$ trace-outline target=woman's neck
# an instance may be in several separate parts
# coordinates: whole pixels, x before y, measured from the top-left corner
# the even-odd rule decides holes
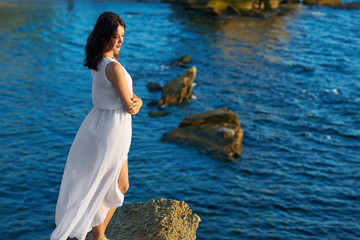
[[[110,51],[103,53],[103,57],[115,58],[114,55],[113,51]]]

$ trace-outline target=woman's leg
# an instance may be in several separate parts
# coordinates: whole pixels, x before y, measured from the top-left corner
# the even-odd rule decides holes
[[[92,240],[96,240],[101,239],[105,236],[105,231],[116,209],[117,208],[113,208],[108,211],[108,212],[107,216],[104,222],[97,226],[92,228]],[[122,167],[118,180],[117,179],[119,190],[124,194],[125,194],[129,187],[128,170],[128,163],[127,159],[126,159]]]
[[[128,160],[126,159],[122,167],[118,180],[118,186],[121,192],[124,194],[126,193],[129,187],[128,170]],[[110,209],[106,219],[104,223],[105,223],[105,231],[112,217],[115,212],[116,208],[112,208],[114,209]]]

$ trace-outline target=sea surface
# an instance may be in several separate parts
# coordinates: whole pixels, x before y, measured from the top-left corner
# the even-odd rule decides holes
[[[54,226],[53,214],[66,157],[77,130],[91,107],[91,72],[82,66],[86,39],[100,13],[104,11],[113,11],[122,16],[126,24],[125,41],[120,53],[120,61],[132,76],[135,93],[143,99],[145,105],[133,119],[133,139],[129,156],[130,188],[125,198],[125,204],[157,198],[171,198],[187,202],[193,211],[202,218],[196,235],[200,239],[360,239],[360,10],[344,10],[327,7],[297,5],[284,15],[270,18],[211,17],[189,12],[179,4],[137,1],[30,1],[8,1],[0,6],[0,238],[16,240],[43,240],[49,238]],[[226,107],[238,114],[244,132],[242,157],[234,161],[224,161],[211,158],[198,149],[160,141],[162,134],[175,128],[185,115]],[[152,100],[159,100],[161,92],[148,92],[145,84],[156,81],[162,85],[184,72],[186,68],[170,66],[172,61],[185,54],[193,56],[189,66],[196,66],[198,70],[193,99],[180,105],[166,108],[170,115],[153,119],[147,114],[158,109],[146,105]]]

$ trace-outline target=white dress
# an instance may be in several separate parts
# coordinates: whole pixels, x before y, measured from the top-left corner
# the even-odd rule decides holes
[[[55,219],[56,227],[51,236],[51,240],[65,240],[69,237],[84,240],[87,234],[93,226],[97,226],[104,221],[109,209],[118,207],[123,204],[124,196],[118,188],[117,180],[123,164],[126,159],[130,147],[132,130],[131,123],[132,119],[130,114],[126,113],[125,108],[111,82],[107,80],[105,73],[105,68],[108,63],[116,60],[109,58],[103,58],[98,65],[98,71],[91,70],[93,79],[92,86],[92,100],[94,106],[84,120],[77,133],[70,150],[67,160],[63,175],[58,199],[56,207]],[[123,66],[123,68],[131,97],[133,93],[132,84],[132,79]]]

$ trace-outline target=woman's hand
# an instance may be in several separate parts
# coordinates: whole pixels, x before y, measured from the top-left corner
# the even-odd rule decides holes
[[[131,99],[132,101],[131,103],[126,105],[126,112],[133,115],[137,114],[142,106],[143,102],[142,102],[141,98],[137,97],[134,93],[134,97]]]

